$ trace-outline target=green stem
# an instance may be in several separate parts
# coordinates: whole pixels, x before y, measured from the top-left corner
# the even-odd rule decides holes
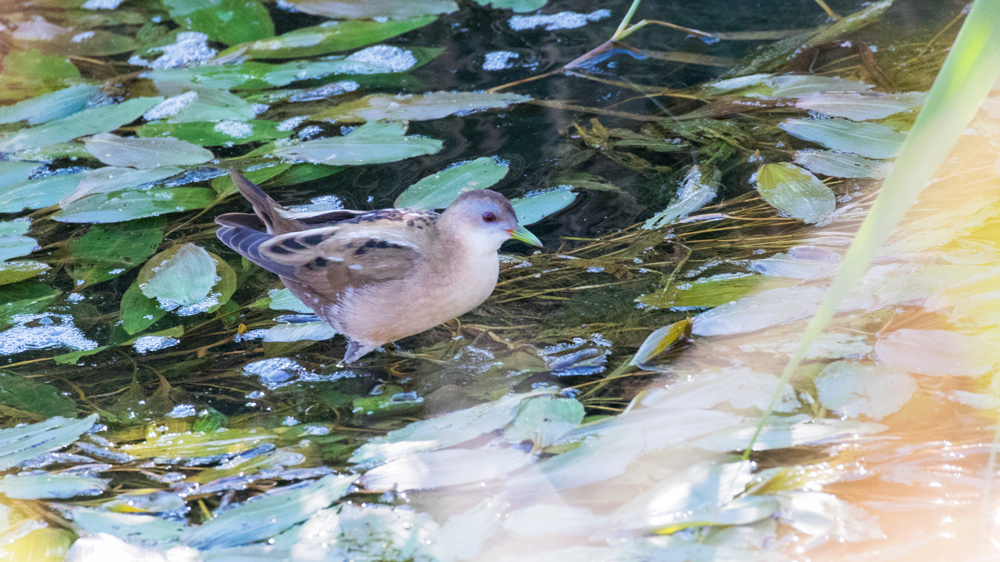
[[[617,40],[626,29],[638,8],[641,3],[641,0],[633,0],[633,2],[611,39],[611,41]]]
[[[831,19],[835,20],[839,20],[840,18],[825,2],[824,0],[814,0],[827,14]]]

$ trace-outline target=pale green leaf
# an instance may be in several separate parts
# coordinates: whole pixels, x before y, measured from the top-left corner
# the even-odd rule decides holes
[[[830,215],[836,209],[836,199],[833,192],[808,171],[789,163],[771,163],[761,166],[754,178],[758,192],[764,200],[787,216],[809,223],[815,223]]]
[[[907,135],[889,126],[875,123],[855,122],[844,119],[790,119],[778,125],[790,135],[801,139],[819,144],[829,149],[857,154],[869,158],[893,158],[899,151]]]
[[[24,129],[16,133],[3,136],[0,140],[0,151],[11,152],[40,148],[48,145],[66,142],[82,136],[98,134],[111,131],[131,122],[143,115],[149,109],[163,100],[162,96],[130,99],[119,104],[107,105],[83,110],[68,116],[53,120],[41,125]]]
[[[206,207],[216,202],[216,194],[211,189],[197,188],[171,188],[169,189],[152,189],[144,191],[128,190],[94,194],[72,202],[51,217],[57,221],[79,223],[113,223]]]
[[[211,151],[187,142],[168,137],[154,138],[126,138],[107,133],[103,133],[89,138],[86,142],[87,150],[96,158],[109,166],[129,167],[147,169],[170,166],[182,166],[199,164],[212,160],[214,156]]]
[[[508,171],[509,163],[493,158],[484,157],[454,165],[424,178],[407,188],[395,201],[394,206],[405,208],[411,207],[431,210],[446,208],[462,193],[472,190],[489,188],[504,178]]]
[[[36,125],[48,121],[68,116],[84,109],[87,103],[99,90],[98,86],[86,85],[76,85],[58,91],[45,94],[5,107],[0,108],[0,123],[15,123],[26,120],[30,125]]]
[[[414,135],[405,136],[406,125],[402,123],[382,123],[374,122],[362,126],[345,136],[308,141],[295,145],[273,149],[273,155],[283,158],[332,165],[357,165],[390,162],[438,152],[443,146],[442,141]]]
[[[870,159],[850,153],[822,150],[808,149],[797,151],[794,158],[795,163],[815,173],[833,177],[850,178],[861,178],[884,179],[892,167],[891,163],[883,161]]]
[[[455,114],[464,114],[491,109],[502,109],[514,104],[530,101],[530,96],[508,93],[467,92],[434,92],[426,94],[403,94],[393,95],[373,94],[354,101],[336,106],[314,115],[312,119],[341,123],[356,123],[374,121],[417,121],[438,119]]]
[[[336,19],[368,19],[377,17],[398,20],[419,16],[451,13],[458,10],[458,6],[454,0],[407,0],[402,2],[394,1],[348,0],[289,0],[289,4],[301,11],[310,14]]]
[[[515,199],[511,201],[520,225],[525,226],[533,224],[569,206],[576,199],[577,194],[567,189],[558,188],[534,194],[529,194],[522,198]]]

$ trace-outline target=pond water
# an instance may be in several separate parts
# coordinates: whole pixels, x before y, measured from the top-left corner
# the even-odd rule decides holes
[[[1000,211],[1000,92],[994,90],[942,169],[785,388],[777,379],[873,200],[967,13],[965,2],[883,1],[642,2],[631,22],[657,20],[608,44],[631,5],[572,0],[278,1],[89,1],[10,3],[3,18],[0,126],[0,431],[2,553],[10,560],[514,560],[685,560],[996,559],[995,439],[997,396],[990,378],[998,360],[995,227]],[[217,241],[215,215],[250,209],[226,175],[228,167],[244,173],[284,206],[301,210],[443,207],[463,189],[488,186],[506,195],[545,247],[504,246],[500,282],[491,298],[470,314],[341,366],[345,346],[271,275]],[[756,437],[769,404],[775,413]]]

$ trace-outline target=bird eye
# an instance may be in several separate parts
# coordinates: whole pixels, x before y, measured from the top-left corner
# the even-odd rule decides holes
[[[485,212],[482,216],[483,220],[486,222],[494,222],[496,219],[495,215],[491,212]]]

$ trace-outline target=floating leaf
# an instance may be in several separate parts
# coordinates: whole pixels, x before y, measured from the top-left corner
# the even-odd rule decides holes
[[[707,83],[703,88],[712,94],[727,93],[749,97],[780,98],[800,98],[817,93],[832,92],[842,93],[849,92],[866,92],[872,89],[874,85],[832,76],[787,74],[789,75],[759,74],[753,74]]]
[[[432,489],[500,479],[515,471],[531,464],[534,456],[516,449],[447,449],[443,450],[419,452],[404,457],[391,460],[366,472],[361,478],[361,484],[370,491]]]
[[[148,187],[157,182],[183,172],[183,168],[175,167],[164,167],[152,169],[138,169],[108,166],[84,172],[75,190],[58,202],[64,209],[70,204],[88,195]]]
[[[509,9],[515,12],[529,12],[541,9],[546,4],[548,0],[474,0],[478,3],[484,6],[491,6],[497,9]]]
[[[85,476],[52,474],[30,474],[14,476],[10,475],[0,480],[0,493],[11,499],[63,499],[81,496],[90,496],[99,495],[104,492],[107,486],[108,480]]]
[[[73,399],[61,393],[56,387],[36,379],[31,379],[13,375],[0,374],[0,404],[45,417],[58,416],[71,416],[76,414],[76,404]]]
[[[858,155],[844,152],[807,149],[796,151],[794,159],[795,163],[800,165],[814,173],[835,177],[848,178],[861,178],[884,179],[891,169],[891,163],[878,160],[868,159]]]
[[[84,109],[89,101],[100,89],[95,86],[81,84],[19,102],[13,105],[0,108],[0,123],[16,123],[24,120],[31,125],[35,125],[55,119],[66,117]]]
[[[345,136],[308,141],[295,145],[273,149],[274,156],[330,165],[357,165],[390,162],[438,152],[443,146],[442,141],[419,136],[405,136],[406,125],[402,123],[383,123],[373,122],[360,127]]]
[[[321,321],[314,322],[303,322],[291,323],[281,322],[265,331],[263,335],[263,341],[272,343],[281,342],[314,341],[323,341],[334,338],[338,333],[327,322]]]
[[[49,269],[48,265],[43,263],[32,261],[10,261],[0,263],[0,285],[16,283],[36,276]]]
[[[251,104],[238,96],[225,90],[209,88],[202,85],[186,84],[179,84],[171,82],[156,82],[159,91],[172,96],[144,113],[145,119],[149,121],[163,119],[170,123],[187,123],[208,122],[217,124],[229,121],[242,122],[249,120],[256,116],[257,112]]]
[[[880,119],[911,109],[920,105],[926,97],[926,93],[916,92],[897,94],[884,94],[849,92],[830,92],[813,94],[800,99],[795,103],[796,107],[834,117],[841,117],[857,121]]]
[[[40,164],[33,162],[5,161],[0,161],[0,189],[5,191],[11,186],[21,184],[27,181],[31,176],[34,171],[40,169]]]
[[[312,309],[307,306],[299,299],[293,295],[289,289],[284,288],[279,290],[275,291],[270,294],[270,300],[268,307],[273,310],[283,310],[292,311],[304,314],[313,313]]]
[[[585,414],[583,405],[575,399],[567,398],[556,398],[546,395],[523,401],[517,416],[504,432],[504,439],[516,444],[525,441],[531,441],[537,449],[548,447],[580,424]]]
[[[313,119],[341,123],[359,123],[373,121],[417,121],[439,119],[455,114],[463,114],[490,109],[502,109],[514,104],[530,101],[530,96],[508,93],[468,92],[434,92],[426,94],[369,95],[354,101],[336,106],[312,116]]]
[[[44,310],[58,294],[58,292],[44,284],[28,281],[28,282],[4,285],[0,293],[0,330],[13,324],[12,318],[16,315],[33,314]]]
[[[77,286],[86,286],[113,278],[138,265],[154,253],[163,239],[162,220],[153,219],[149,221],[134,221],[112,226],[92,226],[84,236],[72,240],[70,244],[70,252],[78,262],[69,268],[70,275],[77,281]]]
[[[644,229],[654,229],[663,227],[683,218],[700,209],[716,197],[721,179],[721,174],[716,168],[710,168],[703,173],[702,166],[692,166],[686,174],[680,187],[666,209],[658,213],[646,221],[643,226]]]
[[[70,141],[79,137],[107,132],[134,121],[149,109],[164,99],[160,97],[134,98],[115,105],[107,105],[88,109],[34,127],[23,129],[16,133],[0,137],[0,151],[10,152],[40,148],[48,145]]]
[[[181,543],[201,549],[214,549],[242,545],[265,540],[307,519],[318,511],[329,506],[346,494],[354,482],[354,478],[338,475],[328,475],[306,486],[297,486],[287,490],[278,488],[219,513],[215,517],[199,526],[186,528],[181,536]]]
[[[231,56],[247,57],[253,59],[278,59],[311,57],[361,47],[382,41],[427,25],[437,20],[437,16],[426,16],[402,20],[393,20],[382,22],[370,20],[360,20],[332,21],[320,26],[301,28],[270,39],[265,39],[232,47],[221,53],[218,58],[225,59]]]
[[[263,39],[274,35],[274,25],[266,8],[257,0],[214,0],[208,3],[189,0],[164,0],[162,4],[169,9],[171,18],[183,28],[204,33],[213,40],[228,44],[234,44]]]
[[[32,238],[23,235],[30,229],[31,222],[27,220],[14,220],[16,221],[0,222],[0,262],[13,258],[27,255],[39,248],[37,242]]]
[[[58,450],[71,444],[92,427],[98,418],[96,413],[78,420],[56,416],[39,423],[0,430],[0,470],[6,470],[34,457]]]
[[[454,0],[408,0],[404,2],[372,2],[368,0],[290,0],[288,3],[303,12],[314,15],[337,19],[356,19],[385,18],[397,20],[419,16],[451,13],[459,9]]]
[[[156,301],[143,295],[137,284],[133,283],[122,296],[120,304],[122,327],[128,335],[132,335],[144,331],[166,315],[167,311],[160,307]]]
[[[836,209],[836,199],[834,193],[819,180],[808,171],[789,163],[772,163],[762,165],[755,176],[757,190],[765,201],[789,217],[795,218],[807,223],[815,223],[826,217]]]
[[[3,71],[0,75],[0,101],[16,101],[63,88],[79,81],[80,72],[66,57],[54,55],[44,55],[36,50],[12,50],[7,52],[3,60]]]
[[[77,189],[77,187],[84,175],[80,173],[70,173],[49,176],[25,181],[5,188],[0,194],[0,213],[16,213],[26,209],[40,209],[54,205]]]
[[[278,131],[278,124],[271,121],[259,120],[251,120],[246,122],[234,121],[174,123],[160,122],[148,123],[138,128],[135,133],[140,137],[167,137],[189,142],[202,146],[230,146],[255,142],[269,141],[290,136],[292,131]]]
[[[946,330],[898,329],[879,339],[875,345],[875,353],[879,360],[894,369],[904,372],[935,376],[979,376],[989,372],[1000,357],[996,349],[982,339]]]
[[[176,212],[207,207],[216,201],[216,194],[211,189],[197,188],[171,188],[169,189],[152,189],[145,191],[128,190],[90,195],[71,203],[51,217],[57,221],[75,223],[109,223],[122,222]]]
[[[133,513],[119,513],[108,511],[103,508],[90,508],[78,506],[60,506],[61,510],[68,514],[72,524],[78,531],[91,535],[102,533],[110,536],[114,535],[125,536],[133,540],[157,542],[164,541],[172,542],[178,539],[184,527],[182,523],[175,521],[170,521],[158,516]]]
[[[846,417],[855,417],[862,415],[877,420],[898,411],[908,401],[918,387],[912,377],[904,373],[888,369],[882,366],[862,364],[849,361],[837,361],[826,366],[814,380],[820,403],[826,408]]]
[[[789,134],[800,139],[820,144],[829,149],[857,154],[869,158],[893,158],[899,151],[907,135],[887,125],[851,121],[844,119],[789,119],[778,125]]]
[[[693,320],[692,331],[693,335],[708,336],[730,335],[751,332],[782,323],[807,317],[814,313],[825,292],[819,287],[796,287],[772,289],[725,304],[696,316]]]
[[[475,160],[459,163],[422,179],[409,187],[396,199],[394,206],[405,208],[410,207],[432,210],[446,208],[462,193],[472,190],[489,188],[504,178],[509,170],[508,163],[492,158],[483,157]]]
[[[766,286],[767,280],[758,275],[741,274],[722,274],[701,278],[689,283],[673,284],[659,292],[642,295],[635,300],[642,304],[659,308],[687,309],[694,308],[712,308],[736,300],[762,285]]]
[[[161,308],[185,316],[212,311],[228,301],[235,289],[235,272],[218,257],[191,243],[187,243],[164,251],[150,259],[140,271],[136,283],[144,296],[156,300]]]
[[[37,49],[42,52],[52,54],[86,56],[102,56],[120,54],[134,50],[138,44],[135,39],[99,29],[93,29],[78,33],[72,28],[55,25],[37,16],[17,25],[10,42],[21,50]]]
[[[165,166],[180,166],[204,163],[214,158],[212,152],[191,143],[171,138],[126,138],[107,133],[103,133],[90,138],[85,142],[88,152],[103,163],[113,166],[147,169]]]
[[[533,224],[568,207],[576,199],[577,194],[567,189],[557,188],[533,194],[529,194],[522,198],[518,198],[510,201],[514,209],[520,225],[525,226]]]

